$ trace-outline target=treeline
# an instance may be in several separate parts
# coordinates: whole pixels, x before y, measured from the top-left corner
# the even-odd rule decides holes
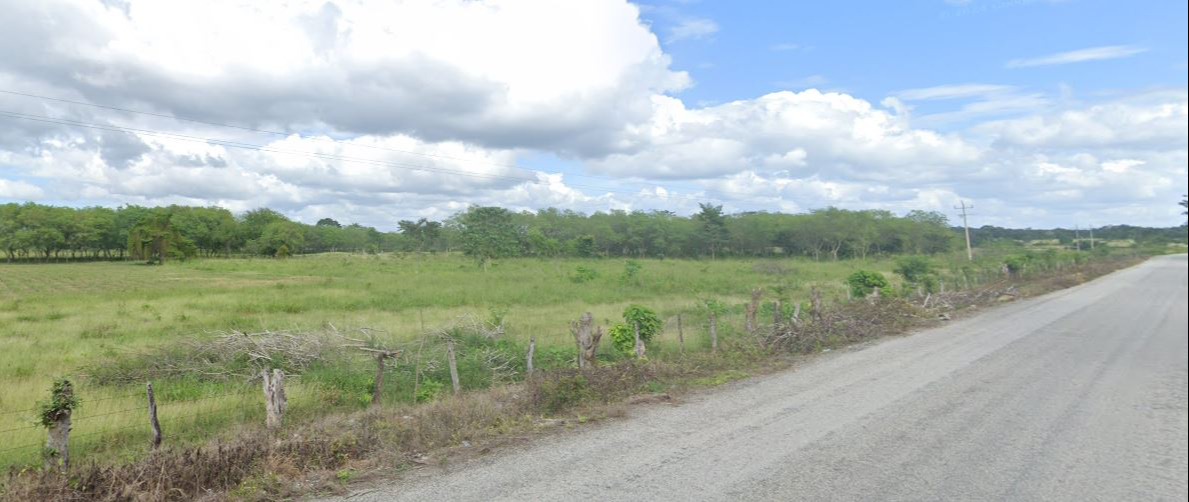
[[[399,220],[396,232],[384,232],[370,227],[323,218],[313,225],[292,221],[278,212],[263,207],[238,215],[219,207],[170,206],[149,208],[140,206],[71,208],[30,203],[0,205],[0,246],[7,260],[46,261],[73,259],[141,259],[157,262],[199,256],[207,257],[249,255],[281,257],[297,254],[337,251],[363,252],[462,251],[483,261],[506,256],[551,256],[700,257],[791,255],[828,259],[898,253],[930,254],[951,251],[958,242],[944,215],[916,210],[901,217],[886,211],[853,211],[830,208],[799,214],[756,212],[725,215],[720,206],[703,204],[699,213],[684,217],[668,211],[616,211],[587,214],[554,208],[519,213],[496,207],[472,207],[444,221]]]
[[[1127,225],[1113,225],[1111,226],[1096,227],[1091,230],[1058,228],[1054,229],[1015,229],[992,226],[984,226],[972,230],[972,242],[977,246],[997,240],[1010,240],[1023,242],[1034,241],[1054,240],[1066,246],[1071,245],[1076,240],[1088,241],[1092,234],[1094,239],[1099,241],[1110,240],[1132,240],[1139,244],[1187,243],[1187,235],[1186,226],[1160,228],[1131,226]]]

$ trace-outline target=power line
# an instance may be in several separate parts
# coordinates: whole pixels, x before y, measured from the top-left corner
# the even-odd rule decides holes
[[[143,135],[210,144],[234,148],[315,158],[383,166],[416,171],[445,173],[483,179],[498,179],[538,184],[547,183],[539,179],[502,175],[476,173],[468,171],[447,168],[405,164],[396,162],[320,153],[286,150],[263,145],[159,131],[155,130],[84,122],[53,117],[0,110],[0,115],[26,120],[137,135]],[[691,200],[716,200],[723,203],[722,197],[686,195],[666,191],[665,195],[654,194],[646,191],[634,192],[590,185],[569,183],[568,186],[612,193],[624,194],[632,197],[683,198]],[[704,194],[729,192],[714,190],[704,190]],[[755,194],[745,194],[750,197]]]

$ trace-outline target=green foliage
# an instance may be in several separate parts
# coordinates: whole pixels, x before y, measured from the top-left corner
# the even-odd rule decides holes
[[[626,285],[638,285],[639,281],[638,276],[639,273],[644,267],[635,260],[627,260],[624,264],[624,269],[619,279],[621,284]]]
[[[1024,255],[1012,255],[1004,258],[1004,264],[1009,272],[1012,274],[1019,274],[1023,272],[1028,261],[1028,257]]]
[[[858,298],[866,297],[871,294],[874,290],[879,289],[881,293],[886,295],[890,293],[890,284],[884,275],[878,272],[863,270],[858,270],[847,277],[846,282],[850,289],[851,295]]]
[[[700,223],[698,238],[705,250],[713,259],[721,248],[728,244],[730,234],[721,205],[717,206],[706,203],[700,203],[700,212],[694,216]]]
[[[634,351],[635,343],[635,325],[639,326],[641,341],[646,344],[650,343],[653,338],[660,333],[663,327],[663,323],[659,317],[653,310],[640,305],[632,304],[625,308],[623,315],[623,322],[613,325],[608,332],[614,347],[624,354],[629,354]]]
[[[720,315],[727,313],[729,310],[729,306],[725,303],[712,298],[702,300],[703,305],[707,312],[711,312]]]
[[[936,292],[939,280],[932,263],[927,257],[915,255],[897,258],[894,272],[902,276],[908,284],[922,287],[928,292],[932,293]]]
[[[506,317],[509,312],[509,309],[505,307],[497,307],[493,306],[488,308],[488,315],[487,324],[492,327],[499,327],[503,326]]]
[[[569,277],[570,281],[576,284],[581,284],[595,280],[600,275],[595,269],[584,266],[577,266]]]
[[[442,391],[445,387],[445,384],[441,381],[433,379],[422,379],[417,389],[417,393],[415,398],[417,402],[426,402],[434,400]]]
[[[902,276],[907,282],[918,283],[926,279],[926,277],[934,273],[932,264],[928,258],[916,255],[899,257],[896,261],[894,272]]]
[[[287,244],[281,244],[276,250],[274,256],[277,258],[285,258],[289,257],[291,253]]]
[[[44,402],[39,402],[37,406],[37,424],[47,427],[52,426],[66,415],[77,409],[80,403],[74,392],[73,385],[68,379],[56,379],[51,386],[51,400]]]
[[[580,374],[573,375],[560,375],[554,378],[544,379],[538,383],[537,395],[541,398],[544,411],[548,413],[556,413],[581,403],[591,398],[593,394],[588,381],[584,375]]]
[[[485,268],[492,259],[518,255],[521,248],[517,229],[511,212],[504,208],[472,206],[454,218],[459,229],[464,253],[475,258]]]

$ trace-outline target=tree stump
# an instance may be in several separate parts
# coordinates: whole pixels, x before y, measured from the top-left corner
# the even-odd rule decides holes
[[[41,423],[47,427],[47,436],[46,447],[43,453],[45,469],[54,469],[65,470],[69,463],[69,436],[72,426],[71,418],[73,409],[77,404],[77,400],[74,395],[72,382],[64,379],[54,383],[49,405],[41,411]]]
[[[578,321],[571,321],[570,330],[575,339],[576,345],[578,349],[578,365],[580,369],[588,367],[593,367],[596,363],[597,347],[603,333],[601,327],[597,328],[593,326],[593,318],[590,312],[586,312],[580,317]]]

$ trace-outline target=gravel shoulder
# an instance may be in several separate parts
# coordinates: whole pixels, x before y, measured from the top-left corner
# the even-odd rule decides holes
[[[1187,339],[1187,260],[1180,255],[1160,257],[1070,289],[997,307],[937,328],[834,353],[788,370],[687,397],[681,404],[632,407],[630,416],[566,434],[552,435],[459,463],[419,469],[388,483],[333,500],[778,500],[1185,500],[1189,483],[1187,405],[1189,362]]]

